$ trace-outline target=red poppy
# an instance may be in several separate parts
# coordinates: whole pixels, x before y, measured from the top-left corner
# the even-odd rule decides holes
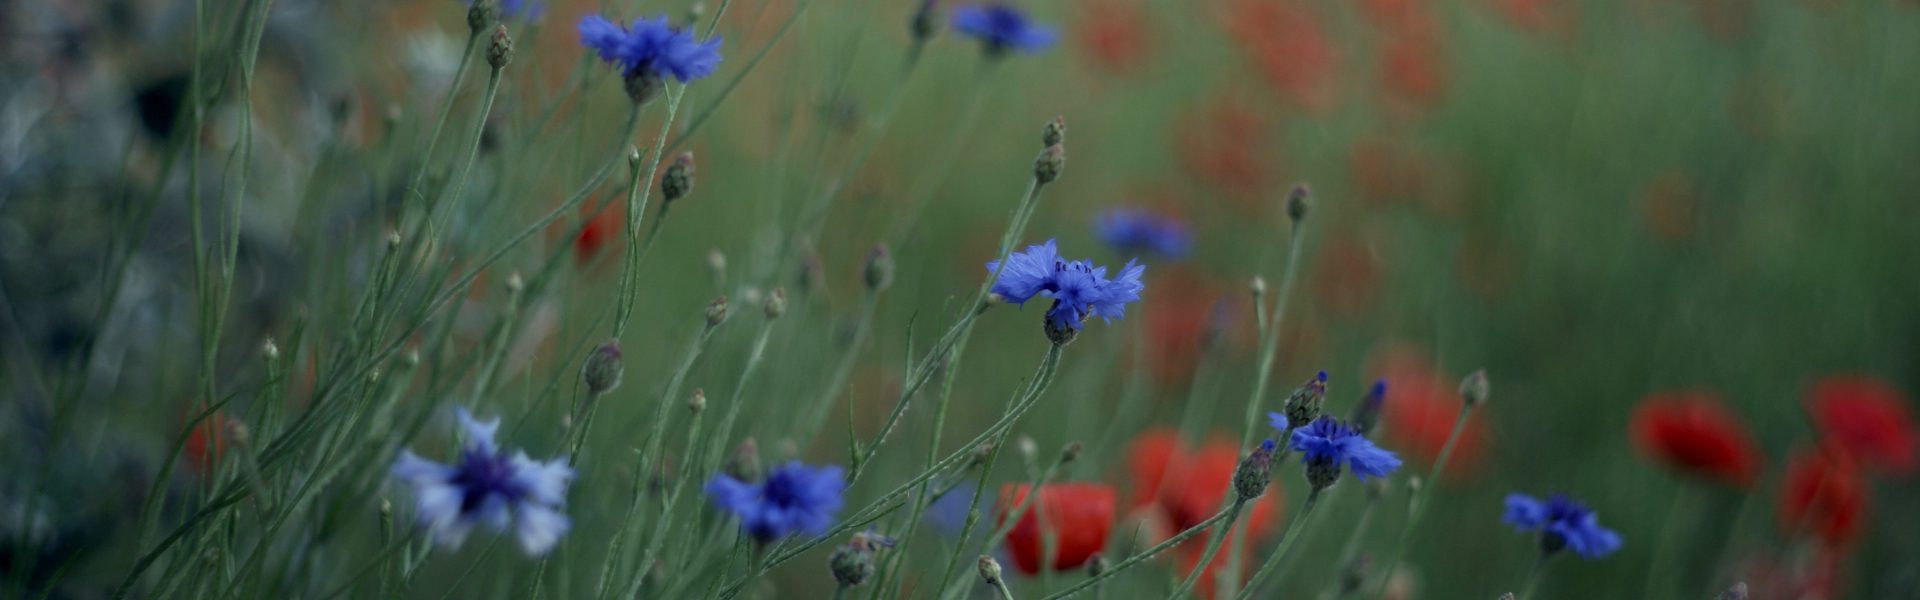
[[[229,435],[230,421],[221,411],[214,411],[189,431],[182,452],[188,467],[195,472],[204,474],[208,469],[219,462],[222,458]],[[187,419],[190,419],[197,414],[188,414]]]
[[[1319,303],[1319,308],[1335,315],[1346,317],[1356,317],[1366,314],[1378,292],[1381,276],[1381,268],[1376,255],[1377,249],[1363,236],[1330,236],[1322,241],[1314,259],[1317,264],[1311,279],[1311,288]]]
[[[1005,544],[1018,570],[1030,575],[1039,573],[1047,535],[1041,531],[1042,522],[1053,538],[1054,550],[1051,566],[1055,571],[1078,568],[1104,547],[1114,515],[1116,494],[1112,487],[1095,483],[1059,483],[1041,485],[1038,498],[1008,533]],[[1007,512],[1025,499],[1030,486],[1009,484],[1002,487],[997,506],[1001,507],[996,519],[1003,527]]]
[[[585,224],[574,237],[573,246],[576,262],[585,265],[597,257],[608,241],[618,239],[623,233],[623,221],[624,209],[614,207],[618,200],[599,207],[598,211],[590,216]]]
[[[1157,427],[1138,434],[1129,445],[1127,452],[1127,466],[1131,486],[1127,508],[1131,509],[1152,505],[1156,500],[1168,469],[1175,466],[1183,466],[1189,461],[1177,431],[1171,428]]]
[[[1780,492],[1778,515],[1781,528],[1790,533],[1808,533],[1831,547],[1845,547],[1858,538],[1868,506],[1867,483],[1856,467],[1841,456],[1827,451],[1816,449],[1800,452],[1789,461]]]
[[[1390,105],[1408,113],[1422,113],[1439,105],[1446,95],[1448,84],[1448,74],[1438,38],[1430,35],[1396,35],[1382,52],[1381,81]]]
[[[1192,454],[1184,464],[1174,465],[1160,483],[1159,501],[1175,532],[1192,527],[1211,517],[1222,509],[1232,484],[1232,477],[1242,455],[1236,443],[1223,439],[1214,439]],[[1254,505],[1245,517],[1250,531],[1265,532],[1273,519],[1279,493],[1271,488]]]
[[[1744,574],[1738,579],[1747,583],[1752,598],[1791,600],[1825,600],[1838,597],[1842,556],[1828,549],[1821,548],[1811,552],[1788,551],[1765,554],[1744,560],[1736,567],[1736,571]]]
[[[1125,72],[1135,70],[1145,58],[1148,28],[1140,7],[1133,2],[1111,2],[1089,11],[1080,19],[1080,40],[1085,53],[1097,67],[1114,72]]]
[[[1175,134],[1179,148],[1178,159],[1191,180],[1233,200],[1244,208],[1263,207],[1269,204],[1267,194],[1271,193],[1270,174],[1275,159],[1264,138],[1268,125],[1263,115],[1230,99],[1216,101],[1202,113],[1186,119],[1177,126]]]
[[[1717,393],[1702,390],[1660,392],[1648,395],[1633,412],[1630,428],[1632,440],[1639,451],[1666,465],[1694,475],[1746,487],[1752,486],[1758,473],[1761,457],[1749,432],[1736,416],[1723,405]]]
[[[1848,458],[1886,473],[1898,475],[1911,474],[1920,464],[1920,434],[1909,411],[1908,402],[1900,392],[1881,379],[1864,375],[1841,375],[1822,378],[1811,388],[1809,405],[1816,427],[1826,441]]]
[[[1223,438],[1212,441],[1196,451],[1189,452],[1180,441],[1178,432],[1170,428],[1154,428],[1140,434],[1129,446],[1128,465],[1132,488],[1130,493],[1131,505],[1145,526],[1141,529],[1149,538],[1144,543],[1155,543],[1210,518],[1222,508],[1242,454],[1236,444]],[[1240,520],[1245,523],[1226,539],[1223,547],[1196,585],[1201,595],[1210,597],[1215,583],[1215,570],[1224,566],[1234,544],[1242,544],[1242,557],[1251,555],[1252,545],[1273,533],[1273,526],[1281,511],[1281,494],[1276,481]],[[1201,543],[1182,544],[1179,558],[1180,573],[1192,572],[1204,550]],[[1243,571],[1240,575],[1243,579],[1251,573]]]
[[[1336,52],[1310,6],[1303,2],[1241,0],[1230,6],[1225,28],[1256,66],[1266,82],[1282,95],[1300,106],[1316,111],[1331,108],[1333,104],[1332,85],[1338,67]]]
[[[1412,346],[1397,345],[1388,347],[1373,359],[1374,370],[1388,381],[1388,395],[1382,411],[1382,435],[1390,447],[1406,452],[1418,464],[1430,464],[1437,459],[1450,435],[1463,404],[1457,392],[1457,379],[1444,376],[1429,364],[1423,352]],[[1489,439],[1482,420],[1469,417],[1454,448],[1441,481],[1453,481],[1476,472],[1486,453]]]

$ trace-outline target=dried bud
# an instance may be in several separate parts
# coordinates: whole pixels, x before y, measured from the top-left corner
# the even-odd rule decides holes
[[[1038,183],[1045,184],[1056,180],[1064,169],[1064,164],[1066,159],[1063,147],[1059,145],[1052,145],[1044,149],[1035,160],[1034,177]]]
[[[1232,482],[1239,501],[1244,502],[1261,496],[1270,483],[1272,458],[1276,448],[1275,441],[1265,440],[1238,464],[1233,474]]]
[[[784,287],[775,287],[767,296],[764,305],[764,311],[766,318],[770,320],[778,318],[785,312],[787,305],[787,295]]]
[[[895,265],[886,244],[881,243],[875,245],[869,253],[863,266],[863,273],[865,284],[870,290],[879,291],[888,288],[892,283]]]
[[[698,415],[702,413],[706,407],[707,399],[703,388],[696,388],[693,392],[688,402],[688,407],[692,415]]]
[[[1355,407],[1349,419],[1352,428],[1357,434],[1367,435],[1377,423],[1384,403],[1387,386],[1385,379],[1380,379],[1370,386],[1367,393]]]
[[[467,15],[467,21],[471,35],[477,36],[486,31],[498,22],[498,7],[495,0],[475,0],[470,6]]]
[[[1473,407],[1486,402],[1490,394],[1490,383],[1483,368],[1469,374],[1460,385],[1460,394],[1466,407]]]
[[[490,66],[496,71],[502,69],[512,61],[514,50],[514,43],[505,25],[501,24],[495,26],[487,53],[487,58]]]
[[[1083,444],[1075,440],[1062,449],[1060,460],[1061,465],[1069,464],[1076,460],[1083,451]]]
[[[1311,189],[1306,183],[1297,184],[1290,190],[1286,199],[1286,211],[1289,219],[1296,223],[1303,221],[1308,213],[1311,196]]]
[[[1249,289],[1253,296],[1257,299],[1265,295],[1268,287],[1267,283],[1263,277],[1256,275],[1249,281]]]
[[[525,280],[518,271],[513,271],[509,276],[506,282],[506,287],[510,294],[519,295],[525,288]]]
[[[1748,585],[1744,582],[1737,582],[1717,596],[1717,600],[1748,600],[1749,596]]]
[[[738,444],[722,466],[722,472],[737,480],[750,483],[759,481],[764,475],[759,457],[759,453],[756,441],[752,438],[746,438]]]
[[[716,327],[720,324],[725,321],[728,315],[728,309],[726,297],[723,295],[717,297],[709,303],[706,309],[706,320],[708,327]]]
[[[1089,557],[1086,567],[1086,573],[1088,577],[1098,577],[1106,572],[1111,567],[1110,563],[1103,553],[1096,553]]]
[[[665,201],[670,202],[683,198],[692,191],[694,183],[694,155],[690,152],[681,152],[667,168],[661,182],[661,190]]]
[[[583,366],[582,373],[583,380],[590,394],[598,395],[604,394],[618,387],[621,383],[624,369],[621,359],[621,351],[617,340],[610,340],[596,348],[589,354]]]
[[[937,13],[935,5],[937,0],[922,0],[912,17],[909,24],[910,33],[915,41],[923,44],[930,39],[939,30]]]
[[[688,7],[687,20],[689,27],[699,22],[704,17],[706,10],[705,2],[699,1],[695,1]]]
[[[409,349],[402,359],[404,364],[409,368],[419,366],[422,360],[418,348],[414,347]]]
[[[1066,129],[1063,116],[1057,116],[1046,123],[1043,128],[1042,142],[1043,148],[1059,145],[1063,142]]]
[[[389,499],[383,497],[380,501],[378,509],[379,513],[382,517],[390,517],[392,513],[392,505]]]
[[[723,285],[726,278],[725,276],[727,264],[727,260],[725,254],[718,247],[710,249],[706,256],[707,266],[717,286]]]
[[[1304,383],[1291,394],[1284,407],[1289,429],[1303,428],[1321,415],[1327,384],[1327,373],[1321,370],[1311,379]]]
[[[1002,577],[1002,569],[1000,565],[996,560],[989,556],[981,555],[978,560],[978,571],[985,582],[989,585],[998,588],[1004,585]]]

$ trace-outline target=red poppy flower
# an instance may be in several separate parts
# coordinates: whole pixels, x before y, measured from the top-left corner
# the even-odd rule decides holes
[[[1818,430],[1826,441],[1848,458],[1889,474],[1907,475],[1920,466],[1920,437],[1908,408],[1908,402],[1899,391],[1880,379],[1863,375],[1829,376],[1815,383],[1810,392],[1809,408]]]
[[[1102,3],[1097,9],[1087,11],[1079,21],[1080,25],[1079,37],[1085,53],[1097,67],[1114,72],[1132,71],[1140,65],[1146,54],[1147,24],[1139,6],[1131,2]]]
[[[587,222],[574,237],[573,243],[576,262],[585,265],[597,257],[608,241],[618,239],[623,233],[623,221],[624,209],[615,207],[613,202],[599,207],[598,211],[589,217]]]
[[[1374,245],[1362,236],[1344,236],[1330,236],[1322,241],[1314,259],[1318,264],[1314,271],[1311,288],[1322,310],[1343,317],[1356,317],[1366,314],[1377,294],[1381,276],[1381,270]]]
[[[1630,428],[1632,439],[1637,449],[1657,461],[1690,474],[1750,488],[1757,475],[1761,457],[1747,429],[1732,412],[1725,408],[1716,392],[1701,390],[1659,392],[1648,395],[1633,412]]]
[[[1382,52],[1381,81],[1391,105],[1409,113],[1420,113],[1438,106],[1447,94],[1448,75],[1438,38],[1426,35],[1398,35]]]
[[[1156,500],[1168,469],[1175,466],[1184,466],[1188,460],[1178,432],[1171,428],[1160,427],[1148,430],[1136,436],[1129,446],[1127,452],[1127,467],[1131,486],[1128,503],[1129,509],[1152,505]]]
[[[1266,82],[1284,97],[1305,108],[1316,111],[1331,108],[1333,104],[1332,85],[1338,67],[1336,52],[1310,6],[1302,2],[1241,0],[1231,5],[1225,28],[1237,44],[1256,65]]]
[[[1188,451],[1181,442],[1177,431],[1170,428],[1154,428],[1140,434],[1129,446],[1128,465],[1133,488],[1130,493],[1132,504],[1148,526],[1146,543],[1155,543],[1208,519],[1221,509],[1231,486],[1232,476],[1242,456],[1236,444],[1224,438],[1212,440],[1197,451]],[[1276,481],[1240,519],[1244,525],[1228,538],[1195,587],[1203,597],[1211,597],[1217,569],[1225,566],[1233,544],[1244,544],[1242,556],[1251,556],[1252,544],[1269,537],[1281,509],[1281,494]],[[1182,544],[1179,558],[1180,573],[1190,573],[1205,550],[1202,543]],[[1251,574],[1247,571],[1239,574],[1243,579]]]
[[[1269,180],[1275,158],[1273,152],[1269,152],[1264,137],[1268,124],[1262,114],[1228,99],[1215,102],[1202,113],[1186,119],[1176,127],[1175,134],[1179,148],[1178,159],[1191,180],[1235,201],[1243,208],[1264,207],[1271,187]]]
[[[1642,190],[1639,215],[1644,226],[1656,237],[1666,241],[1679,241],[1691,236],[1694,225],[1698,194],[1692,182],[1684,172],[1675,171],[1661,175],[1647,184]]]
[[[1782,530],[1792,533],[1808,533],[1831,547],[1845,547],[1858,538],[1868,506],[1867,483],[1857,469],[1843,457],[1833,453],[1817,449],[1799,453],[1790,460],[1781,487],[1778,509],[1778,516]]]
[[[1414,459],[1414,464],[1430,464],[1437,459],[1451,433],[1462,406],[1457,390],[1457,379],[1444,376],[1427,363],[1423,352],[1412,346],[1396,345],[1388,347],[1373,360],[1374,370],[1387,380],[1389,391],[1382,412],[1382,435],[1392,448],[1406,452]],[[1489,439],[1482,420],[1469,417],[1442,476],[1443,483],[1476,473],[1487,450]]]
[[[189,431],[182,452],[188,467],[195,472],[204,474],[209,467],[218,463],[223,455],[231,424],[223,412],[214,411]],[[186,418],[190,420],[196,414],[189,414]]]
[[[1114,515],[1116,494],[1112,487],[1095,483],[1060,483],[1041,486],[1038,498],[1008,533],[1005,544],[1016,566],[1022,572],[1030,575],[1039,573],[1047,536],[1042,530],[1043,524],[1052,537],[1055,551],[1050,562],[1054,570],[1076,569],[1104,547]],[[1003,526],[1007,511],[1025,499],[1030,486],[1009,484],[1002,488],[997,506],[1001,507],[996,519]]]

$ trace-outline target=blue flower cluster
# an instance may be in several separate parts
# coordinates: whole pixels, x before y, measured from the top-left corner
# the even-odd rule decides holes
[[[409,450],[403,451],[391,469],[392,476],[413,486],[419,522],[426,526],[435,542],[451,547],[459,547],[475,525],[483,525],[499,534],[511,528],[522,549],[530,556],[544,555],[570,529],[570,520],[562,512],[566,489],[575,472],[564,460],[536,461],[520,450],[510,454],[497,447],[494,440],[499,420],[479,421],[463,408],[456,413],[467,440],[456,465],[447,465],[423,459]]]
[[[665,15],[649,19],[636,19],[631,26],[624,28],[598,15],[588,15],[578,25],[582,45],[596,51],[602,60],[621,68],[624,77],[649,76],[661,79],[670,75],[683,83],[706,77],[712,73],[721,59],[719,51],[721,39],[717,36],[702,44],[692,33],[671,26]]]
[[[1010,50],[1031,54],[1046,50],[1056,43],[1058,36],[1053,28],[1035,23],[1017,9],[1003,4],[987,4],[958,7],[952,11],[951,23],[954,30],[964,35],[980,40],[989,55],[998,55]]]
[[[843,470],[837,466],[809,467],[796,460],[772,470],[762,482],[745,482],[724,474],[715,475],[705,486],[705,491],[717,507],[736,516],[748,534],[763,542],[778,539],[794,533],[819,534],[826,530],[843,504],[844,479]]]
[[[1543,501],[1524,494],[1514,493],[1505,498],[1506,512],[1502,520],[1521,532],[1538,531],[1541,535],[1542,552],[1549,555],[1568,547],[1581,556],[1590,559],[1600,558],[1619,550],[1623,541],[1617,533],[1599,525],[1596,514],[1580,503],[1557,493]]]
[[[1144,284],[1141,279],[1145,266],[1130,260],[1116,278],[1108,279],[1106,267],[1095,266],[1090,260],[1064,261],[1058,254],[1055,241],[1050,240],[1009,256],[1003,269],[997,260],[986,263],[988,273],[1000,273],[990,290],[1011,304],[1022,305],[1035,296],[1043,294],[1055,301],[1047,314],[1048,325],[1064,331],[1078,331],[1087,316],[1097,316],[1108,321],[1123,317],[1126,304],[1139,300]]]
[[[1371,477],[1384,477],[1401,466],[1401,462],[1394,453],[1377,447],[1369,440],[1331,417],[1321,417],[1308,425],[1293,430],[1289,443],[1291,449],[1302,453],[1302,462],[1308,466],[1310,483],[1317,487],[1325,487],[1332,484],[1337,478],[1343,463],[1363,481]],[[1287,420],[1285,415],[1269,413],[1271,425],[1285,432]]]
[[[1122,208],[1111,210],[1101,215],[1095,223],[1096,234],[1106,244],[1122,254],[1139,256],[1150,255],[1168,258],[1182,258],[1189,252],[1192,239],[1186,223],[1173,218],[1154,214],[1143,210]]]

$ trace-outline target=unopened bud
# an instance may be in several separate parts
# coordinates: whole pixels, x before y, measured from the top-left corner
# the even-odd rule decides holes
[[[589,355],[582,368],[582,378],[591,395],[599,395],[607,393],[620,385],[624,369],[621,359],[621,351],[617,340],[610,340],[595,348]]]
[[[1263,297],[1267,290],[1267,283],[1263,277],[1256,275],[1249,281],[1249,290],[1256,299]]]
[[[1748,600],[1749,596],[1748,585],[1744,582],[1737,582],[1717,596],[1717,600]]]
[[[1321,415],[1327,384],[1327,375],[1325,371],[1320,371],[1311,379],[1304,383],[1292,393],[1284,406],[1289,428],[1294,429],[1305,427]]]
[[[1483,368],[1472,372],[1460,383],[1460,394],[1466,407],[1473,407],[1486,402],[1490,394],[1490,383]]]
[[[1044,149],[1035,160],[1034,177],[1038,183],[1045,184],[1056,180],[1063,170],[1066,159],[1063,146],[1053,145]]]
[[[467,20],[471,34],[476,36],[498,23],[498,8],[495,0],[475,0],[470,6],[467,15]]]
[[[706,407],[707,399],[703,388],[696,388],[693,392],[688,402],[688,408],[693,415],[698,415],[702,413]]]
[[[969,463],[969,468],[982,466],[988,461],[994,450],[995,445],[991,443],[984,443],[973,448]]]
[[[1365,435],[1369,433],[1377,423],[1384,403],[1387,386],[1385,379],[1381,379],[1372,384],[1363,398],[1355,407],[1349,418],[1351,428],[1358,434]]]
[[[1061,465],[1069,464],[1076,460],[1083,451],[1083,443],[1075,441],[1063,448],[1060,458]]]
[[[400,232],[396,230],[390,230],[387,235],[386,242],[390,250],[399,246],[402,240]]]
[[[517,271],[510,273],[506,283],[507,290],[512,294],[519,295],[525,288],[525,282],[521,274]]]
[[[1306,183],[1297,184],[1290,190],[1286,199],[1286,211],[1289,219],[1296,223],[1304,220],[1308,213],[1310,200],[1312,195],[1311,189]]]
[[[1043,127],[1042,144],[1043,148],[1059,145],[1063,142],[1066,129],[1063,116],[1057,116],[1046,123]]]
[[[718,248],[710,248],[706,256],[706,264],[717,286],[723,285],[726,278],[725,276],[727,264],[727,260],[725,254]]]
[[[265,359],[269,361],[277,361],[280,355],[280,351],[275,341],[270,337],[265,339],[262,345],[262,354]]]
[[[784,287],[775,287],[767,296],[764,305],[764,311],[766,318],[770,320],[778,318],[785,312],[787,305],[787,295]]]
[[[922,0],[912,17],[909,24],[909,29],[913,39],[920,43],[924,43],[932,37],[938,30],[938,16],[935,7],[936,0]]]
[[[410,368],[419,366],[422,360],[418,348],[410,348],[402,358],[404,364]]]
[[[706,309],[706,320],[708,327],[715,327],[725,321],[728,315],[728,309],[726,297],[723,295],[717,297],[709,303]]]
[[[502,69],[512,61],[514,50],[514,43],[505,25],[501,24],[495,26],[487,53],[487,58],[490,66],[496,71]]]
[[[861,585],[873,576],[876,570],[871,550],[863,548],[856,549],[852,543],[838,547],[830,556],[829,567],[835,579],[841,588],[849,588]]]
[[[1094,553],[1088,560],[1086,567],[1086,573],[1088,577],[1098,577],[1106,572],[1111,567],[1110,563],[1103,553]]]
[[[667,168],[661,182],[661,190],[665,201],[670,202],[683,198],[690,193],[694,185],[694,155],[690,152],[681,152]]]
[[[761,466],[757,444],[753,438],[746,438],[737,445],[722,466],[722,471],[737,480],[750,483],[759,481],[764,473]]]
[[[658,96],[659,91],[664,87],[664,82],[660,75],[650,69],[637,69],[623,79],[624,88],[630,99],[636,104],[645,105]]]
[[[1016,439],[1016,448],[1023,458],[1029,461],[1033,460],[1037,455],[1037,443],[1029,436],[1023,435]]]
[[[378,508],[379,514],[383,517],[387,517],[391,516],[393,508],[389,499],[383,498],[380,501]]]
[[[870,290],[879,291],[887,288],[892,284],[895,264],[885,243],[875,245],[869,253],[863,266],[863,275],[865,283]]]
[[[706,10],[705,2],[697,1],[688,6],[687,21],[690,26],[698,22],[704,17]]]
[[[1239,501],[1244,502],[1261,496],[1270,483],[1272,458],[1277,445],[1270,439],[1264,441],[1238,464],[1233,474],[1232,482]]]
[[[1002,569],[1000,565],[996,560],[989,556],[981,555],[978,560],[978,568],[979,574],[988,585],[998,588],[1004,585],[1002,577]]]
[[[243,423],[236,420],[228,419],[223,422],[227,431],[227,433],[237,447],[245,448],[250,444],[250,429]]]

